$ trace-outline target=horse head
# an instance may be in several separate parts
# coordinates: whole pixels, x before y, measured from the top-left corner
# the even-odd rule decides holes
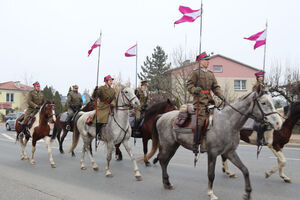
[[[47,101],[45,102],[40,110],[40,115],[42,120],[43,119],[51,123],[55,123],[56,119],[55,112],[55,106],[54,102],[50,102],[49,100],[45,100]]]
[[[81,108],[81,111],[87,112],[90,111],[95,110],[96,106],[96,101],[94,99],[90,99],[92,100],[90,101],[85,105]]]
[[[118,97],[121,96],[122,98],[123,104],[125,104],[121,106],[136,107],[140,105],[140,101],[139,100],[135,94],[133,89],[128,87],[121,86],[120,91]]]
[[[282,124],[283,123],[281,118],[276,111],[271,97],[266,87],[260,86],[262,87],[258,87],[254,94],[253,99],[252,115],[254,115],[258,121],[262,122],[276,130],[278,130],[281,128]]]
[[[178,109],[174,101],[173,101],[169,99],[167,99],[165,108],[164,109],[164,113],[167,112],[171,111],[176,110]]]

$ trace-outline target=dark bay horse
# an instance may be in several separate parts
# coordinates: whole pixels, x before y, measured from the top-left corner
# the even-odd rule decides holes
[[[49,122],[54,124],[55,120],[55,104],[47,100],[41,107],[37,114],[35,115],[35,119],[32,124],[28,129],[29,134],[24,134],[24,136],[19,136],[20,133],[22,129],[22,127],[19,122],[22,116],[18,117],[15,123],[15,129],[17,133],[16,139],[18,140],[22,149],[21,154],[21,159],[27,161],[29,160],[28,155],[25,149],[28,141],[31,136],[32,140],[32,147],[31,162],[30,160],[31,166],[35,164],[34,158],[34,154],[36,149],[36,144],[38,140],[43,139],[44,139],[49,156],[50,163],[52,168],[53,168],[57,167],[53,160],[50,143],[55,139],[56,135],[52,134],[52,136],[50,136],[50,129]]]
[[[173,110],[177,110],[177,108],[174,102],[168,99],[166,101],[160,102],[153,105],[145,112],[143,125],[142,125],[141,129],[141,133],[143,145],[144,159],[143,159],[146,166],[150,166],[150,162],[148,160],[152,157],[155,152],[151,151],[147,157],[148,149],[148,141],[153,138],[152,137],[153,123],[156,117],[160,114],[162,114]],[[116,155],[119,159],[122,155],[122,154],[119,148],[120,145],[116,145]],[[157,140],[155,140],[152,144],[152,150],[156,149],[158,145]]]
[[[54,125],[53,134],[57,135],[57,139],[59,143],[59,149],[60,153],[64,153],[63,147],[63,143],[66,136],[68,132],[69,132],[66,128],[67,123],[66,122],[62,122],[61,119],[62,114],[67,114],[66,111],[65,113],[61,113],[57,115],[56,120]],[[95,109],[96,103],[95,101],[90,101],[79,110],[85,112],[91,111]],[[73,121],[71,125],[71,129],[70,131],[73,132],[73,127],[74,123]],[[72,156],[75,156],[75,154],[76,153],[72,152]],[[63,131],[62,137],[61,135],[61,131]]]
[[[239,131],[250,116],[258,120],[266,123],[278,131],[281,127],[282,121],[275,109],[270,95],[258,88],[257,91],[249,93],[231,104],[226,103],[226,106],[220,111],[215,109],[215,112],[213,116],[213,126],[207,131],[206,138],[208,165],[208,185],[207,194],[211,200],[217,200],[218,198],[213,191],[213,184],[215,176],[215,167],[217,156],[222,155],[227,158],[236,166],[241,170],[244,176],[245,184],[245,191],[244,200],[249,200],[251,197],[251,192],[252,190],[249,176],[249,172],[247,168],[240,159],[236,151],[238,145],[240,140],[240,136]],[[180,111],[171,111],[160,116],[155,124],[153,135],[157,135],[152,139],[159,138],[159,150],[158,159],[160,163],[162,171],[162,176],[163,184],[166,189],[173,189],[173,185],[170,183],[167,169],[169,162],[181,145],[187,149],[193,150],[193,134],[192,129],[188,132],[185,130],[176,129],[176,132],[173,128],[174,122]]]
[[[269,171],[264,174],[267,179],[269,177],[279,169],[279,176],[286,182],[291,183],[291,179],[283,173],[283,168],[286,164],[286,159],[282,151],[284,145],[288,143],[292,133],[293,128],[297,122],[300,118],[300,102],[294,102],[285,107],[284,120],[285,120],[283,124],[281,129],[277,131],[271,130],[270,133],[265,132],[265,137],[269,135],[266,134],[270,134],[269,138],[265,139],[269,142],[268,146],[277,158],[278,165],[273,168]],[[256,131],[248,130],[243,130],[243,128],[240,132],[240,139],[248,143],[256,145],[256,139],[257,135]],[[223,172],[231,177],[235,177],[237,176],[229,171],[226,159],[222,157],[223,163]]]

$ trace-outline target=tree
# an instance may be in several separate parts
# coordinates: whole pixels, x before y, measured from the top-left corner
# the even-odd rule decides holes
[[[46,85],[42,92],[43,92],[44,98],[49,100],[52,101],[53,97],[52,88],[47,86],[48,85]]]
[[[148,82],[148,85],[149,91],[157,93],[161,95],[165,95],[165,90],[170,84],[169,70],[170,70],[171,63],[167,63],[168,56],[160,46],[156,46],[152,55],[150,59],[147,55],[146,60],[146,62],[145,60],[143,66],[141,66],[142,71],[138,76],[140,80],[144,80],[145,78]]]
[[[55,113],[58,114],[62,112],[63,110],[62,104],[61,101],[60,95],[58,91],[56,91],[54,96],[55,108]]]

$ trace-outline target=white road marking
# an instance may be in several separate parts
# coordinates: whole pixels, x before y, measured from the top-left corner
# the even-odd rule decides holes
[[[3,136],[10,140],[16,141],[14,140],[16,139],[4,133],[2,133]]]
[[[296,158],[286,158],[286,160],[300,161],[300,159]],[[277,159],[277,157],[271,156],[268,158]]]

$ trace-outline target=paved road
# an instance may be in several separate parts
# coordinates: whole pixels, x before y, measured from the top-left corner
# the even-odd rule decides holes
[[[58,150],[57,142],[53,142],[53,156],[58,168],[51,169],[46,149],[41,141],[38,145],[35,156],[36,166],[31,166],[30,164],[20,160],[20,146],[14,142],[15,132],[8,132],[4,130],[4,127],[0,127],[0,200],[14,199],[19,200],[41,200],[53,200],[64,199],[68,200],[87,199],[109,199],[116,200],[123,199],[134,200],[167,199],[178,200],[176,199],[202,200],[209,199],[206,195],[207,182],[206,169],[206,155],[202,155],[196,168],[193,167],[193,156],[191,152],[184,149],[180,148],[177,153],[171,161],[169,168],[170,181],[174,184],[176,190],[170,191],[163,189],[161,181],[161,170],[159,165],[149,167],[139,164],[139,168],[143,176],[143,181],[139,182],[135,180],[131,162],[123,149],[124,158],[123,162],[111,161],[111,169],[114,177],[110,178],[106,178],[104,169],[105,163],[105,152],[104,147],[95,153],[95,158],[100,168],[97,172],[93,171],[88,157],[86,157],[87,170],[81,171],[79,165],[81,144],[77,147],[76,151],[77,157],[73,158],[68,154],[61,155]],[[288,160],[288,164],[285,170],[287,175],[293,179],[293,184],[284,183],[276,173],[268,179],[264,179],[264,172],[275,165],[276,160],[272,154],[267,148],[263,149],[258,160],[256,158],[256,151],[254,146],[240,145],[238,152],[242,159],[249,169],[253,189],[252,196],[254,200],[295,200],[299,199],[300,193],[300,148],[287,148],[284,152]],[[242,175],[237,168],[230,165],[231,169],[238,174],[238,179],[230,179],[221,173],[221,164],[219,159],[217,163],[216,174],[214,189],[215,193],[220,199],[227,200],[232,200],[241,199],[244,192],[244,183]],[[137,144],[133,149],[137,157],[141,157],[141,140]],[[70,147],[71,137],[66,137],[65,150]],[[30,153],[31,145],[27,145],[27,152]]]

